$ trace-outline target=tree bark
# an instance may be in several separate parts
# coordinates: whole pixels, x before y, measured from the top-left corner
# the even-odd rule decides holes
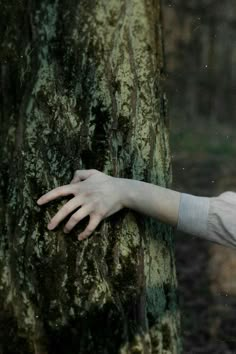
[[[47,223],[68,198],[38,208],[36,201],[39,196],[57,186],[69,183],[76,169],[97,169],[113,176],[137,179],[171,188],[172,174],[169,141],[169,123],[166,110],[166,99],[163,85],[164,71],[160,4],[158,0],[102,1],[45,0],[41,2],[23,0],[19,2],[1,2],[1,142],[0,146],[1,162],[1,194],[0,293],[2,319],[6,325],[0,332],[3,353],[35,353],[39,354],[70,353],[120,353],[180,353],[179,326],[179,313],[176,301],[176,278],[171,227],[127,209],[123,210],[102,222],[88,240],[79,242],[75,236],[87,226],[88,217],[81,221],[70,235],[65,236],[60,225],[54,232],[47,229]]]

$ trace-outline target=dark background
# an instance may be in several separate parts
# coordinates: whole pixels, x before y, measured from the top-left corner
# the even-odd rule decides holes
[[[170,127],[170,139],[173,168],[173,190],[201,196],[216,196],[225,191],[236,191],[236,131],[235,127],[236,101],[236,0],[219,1],[207,0],[181,0],[171,1],[163,0],[163,10],[167,79],[166,81],[169,105]],[[176,231],[175,236],[177,269],[180,301],[182,313],[182,328],[184,352],[189,354],[202,353],[236,354],[236,250],[217,245],[192,236]]]

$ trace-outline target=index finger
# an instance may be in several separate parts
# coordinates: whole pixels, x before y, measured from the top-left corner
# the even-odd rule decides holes
[[[74,195],[74,189],[73,185],[65,185],[58,187],[43,195],[37,200],[37,204],[40,205],[47,203],[57,198],[62,196],[66,196],[72,194]]]

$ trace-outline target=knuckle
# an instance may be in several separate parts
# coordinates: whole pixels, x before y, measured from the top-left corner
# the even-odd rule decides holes
[[[64,187],[66,186],[58,186],[60,187],[56,187],[54,190],[54,196],[57,197],[62,195],[64,191]]]
[[[100,205],[100,202],[97,200],[93,200],[93,202],[91,204],[92,209],[94,210],[98,210]]]
[[[58,192],[62,192],[64,190],[65,186],[66,185],[62,185],[60,186],[55,188],[55,191]]]
[[[102,218],[106,215],[106,211],[102,208],[100,207],[96,213],[95,215],[97,216],[95,217]]]
[[[72,215],[71,218],[71,222],[74,222],[72,223],[77,222],[79,221],[79,217],[75,215]]]
[[[94,217],[95,221],[98,219],[102,219],[104,215],[103,216],[103,211],[99,210],[94,212]]]
[[[104,211],[100,211],[96,213],[97,218],[99,219],[103,219],[105,215],[105,212]]]
[[[85,198],[87,198],[91,197],[93,193],[87,190],[86,192],[85,190],[83,194]]]
[[[94,220],[95,219],[96,222],[96,219],[100,219],[104,216],[102,214],[104,213],[101,211],[96,211],[99,209],[95,207],[95,209],[93,206],[93,211],[91,213],[91,218],[92,216]]]
[[[61,212],[62,210],[62,213],[69,213],[70,212],[70,208],[66,205],[62,208]]]
[[[60,192],[60,190],[58,186],[57,188],[56,188],[50,193],[52,197],[56,197],[59,196]],[[49,192],[48,195],[49,197]]]
[[[77,185],[73,184],[71,186],[71,192],[75,197],[76,195],[76,193],[77,195],[80,187]]]

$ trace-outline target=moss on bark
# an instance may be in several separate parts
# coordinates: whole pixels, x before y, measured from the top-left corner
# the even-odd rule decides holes
[[[176,305],[176,283],[172,238],[172,228],[126,209],[101,222],[89,240],[79,243],[76,236],[87,225],[88,217],[81,221],[69,236],[64,236],[61,225],[54,231],[48,231],[46,227],[49,220],[68,198],[39,207],[35,204],[39,196],[57,186],[69,183],[75,170],[95,168],[113,176],[138,179],[170,188],[172,178],[168,124],[163,83],[164,77],[161,21],[159,0],[147,1],[142,0],[101,2],[44,0],[39,3],[33,2],[0,4],[11,21],[4,27],[1,52],[3,57],[2,72],[2,85],[7,88],[1,98],[3,105],[1,113],[2,134],[1,188],[3,192],[1,202],[2,237],[0,247],[0,296],[6,317],[14,319],[16,328],[15,343],[25,337],[24,354],[28,351],[40,354],[69,353],[121,353],[176,353],[180,352],[179,337],[179,314]],[[6,334],[3,347],[6,352],[10,339]],[[25,31],[21,33],[19,29],[23,22]],[[16,31],[15,22],[19,25]]]

